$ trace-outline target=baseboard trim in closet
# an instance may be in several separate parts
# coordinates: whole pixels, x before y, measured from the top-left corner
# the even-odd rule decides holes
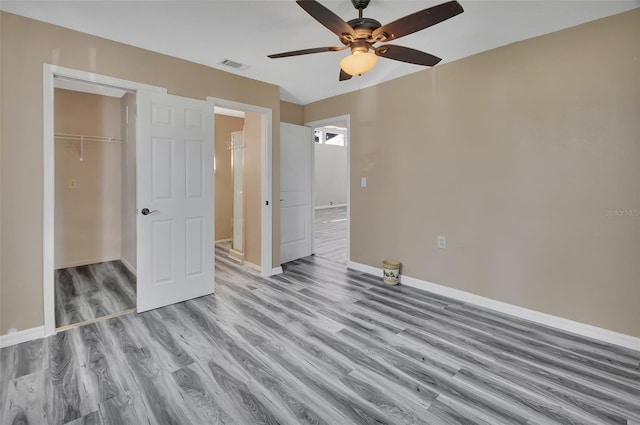
[[[232,248],[230,248],[228,254],[229,258],[230,258],[240,263],[244,262],[244,252],[238,251]]]
[[[2,348],[45,337],[45,329],[43,325],[36,327],[20,331],[5,334],[0,336],[0,348]]]
[[[84,266],[88,265],[101,263],[121,260],[121,257],[109,257],[105,258],[93,259],[83,260],[66,263],[60,265],[56,264],[54,268],[57,270],[62,269],[74,267]]]
[[[401,274],[400,280],[401,284],[476,305],[543,325],[566,331],[582,336],[640,351],[640,338],[556,316],[518,306],[438,284],[425,281]],[[354,270],[378,276],[382,279],[382,269],[360,263],[349,261],[347,267]]]
[[[119,259],[126,268],[135,276],[137,276],[137,272],[135,267],[128,261],[124,258],[122,257]]]

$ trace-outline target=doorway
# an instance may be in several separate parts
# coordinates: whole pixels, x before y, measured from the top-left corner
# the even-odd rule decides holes
[[[313,155],[313,207],[314,214],[313,223],[313,249],[314,255],[345,264],[350,260],[349,253],[349,168],[350,147],[349,132],[349,115],[305,124],[313,129],[314,144]]]
[[[244,111],[239,111],[216,107],[215,112],[215,205],[215,234],[216,252],[220,255],[228,256],[238,262],[244,262],[244,186],[243,182],[244,168],[244,135],[245,115]]]
[[[135,119],[130,120],[129,111],[135,103],[135,94],[120,89],[103,87],[64,79],[56,79],[54,95],[55,217],[54,287],[55,307],[55,326],[58,330],[132,311],[136,305],[135,251],[136,244],[135,217],[125,212],[135,207],[135,161],[130,161],[131,151],[135,152]],[[134,127],[132,132],[128,126],[131,120]]]
[[[206,99],[215,105],[216,119],[215,141],[216,157],[216,249],[227,256],[232,243],[234,224],[234,201],[235,203],[235,229],[238,233],[242,250],[234,258],[259,271],[264,277],[283,272],[280,266],[273,267],[272,244],[272,109],[213,97]],[[241,130],[227,125],[224,130],[220,126],[224,116],[242,118],[242,140],[238,139],[233,143],[231,133]],[[239,174],[240,168],[235,166],[242,161],[242,174],[236,178],[236,183],[241,180],[234,197],[232,162],[234,151],[236,156],[234,168]]]

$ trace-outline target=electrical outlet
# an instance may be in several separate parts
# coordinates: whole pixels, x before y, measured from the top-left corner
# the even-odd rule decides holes
[[[367,186],[367,177],[361,177],[361,186],[362,188],[366,188]]]
[[[77,186],[76,180],[74,179],[70,179],[68,182],[68,188],[71,189],[75,189]]]
[[[437,235],[437,248],[440,249],[446,249],[447,245],[447,243],[446,236],[439,235],[438,237]]]

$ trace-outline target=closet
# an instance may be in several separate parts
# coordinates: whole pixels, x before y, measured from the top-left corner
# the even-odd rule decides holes
[[[56,328],[61,328],[130,311],[136,307],[135,259],[136,247],[135,226],[135,95],[121,90],[92,89],[84,83],[80,91],[72,89],[67,84],[57,84],[54,95],[55,105],[55,295]]]

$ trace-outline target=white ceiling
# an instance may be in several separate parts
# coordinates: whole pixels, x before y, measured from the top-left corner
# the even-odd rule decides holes
[[[370,86],[421,70],[421,66],[381,59],[375,69],[366,75],[342,82],[338,82],[339,62],[349,51],[332,52],[278,59],[267,59],[268,54],[307,48],[340,45],[337,37],[311,17],[292,0],[246,0],[154,1],[150,0],[122,1],[89,0],[61,1],[3,0],[0,4],[2,10],[195,62],[280,86],[282,100],[303,104]],[[531,1],[525,0],[459,0],[466,12],[425,30],[402,38],[394,43],[428,52],[442,58],[445,63],[497,47],[640,7],[640,0],[602,0],[598,1],[564,0]],[[363,15],[379,20],[383,25],[408,14],[445,1],[372,0]],[[358,16],[349,0],[322,0],[321,3],[347,21]],[[224,58],[248,65],[248,70],[237,71],[219,64]]]

